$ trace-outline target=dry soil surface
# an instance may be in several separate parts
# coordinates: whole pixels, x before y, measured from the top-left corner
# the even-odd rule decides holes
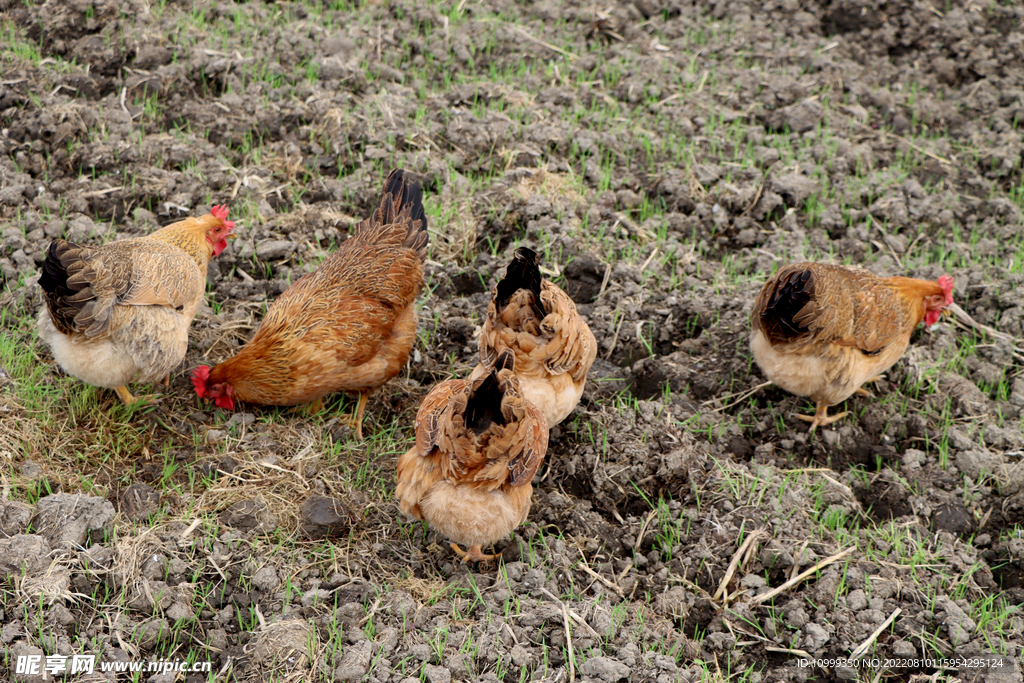
[[[50,364],[42,383],[64,381],[27,324],[42,303],[35,280],[50,240],[61,236],[87,243],[143,234],[218,202],[230,203],[240,237],[210,266],[208,304],[196,318],[189,354],[161,403],[130,417],[144,444],[119,461],[59,447],[67,435],[92,429],[74,410],[40,442],[5,432],[0,566],[4,568],[0,676],[15,679],[14,654],[95,652],[110,661],[189,657],[213,662],[213,673],[184,680],[503,680],[953,680],[1020,681],[1024,552],[1023,379],[1024,265],[1021,121],[1024,117],[1024,10],[1014,2],[814,0],[608,3],[480,1],[359,3],[0,0],[5,45],[0,96],[0,276],[8,340]],[[502,565],[463,566],[434,532],[404,521],[391,498],[396,455],[410,443],[416,406],[435,381],[468,372],[477,357],[474,335],[494,285],[518,243],[538,249],[548,273],[570,293],[598,339],[599,355],[579,407],[552,435],[528,522],[499,546]],[[431,253],[421,305],[421,338],[407,371],[371,399],[361,444],[335,418],[353,404],[339,399],[320,417],[262,408],[230,415],[194,398],[186,369],[226,358],[250,336],[269,302],[333,248],[374,205],[386,170],[401,165],[423,181],[431,224]],[[847,400],[848,417],[813,435],[791,415],[810,406],[764,381],[748,349],[749,309],[763,279],[779,264],[802,259],[858,263],[880,274],[952,275],[963,316],[915,333],[908,353],[866,397]],[[919,658],[1005,655],[1003,669],[941,670]],[[9,369],[0,368],[5,420],[33,422]],[[803,667],[800,659],[848,657],[862,642],[881,663],[859,668]],[[102,410],[118,408],[110,392],[98,392]]]

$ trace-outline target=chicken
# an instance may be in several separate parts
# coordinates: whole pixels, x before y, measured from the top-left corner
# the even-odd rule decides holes
[[[466,562],[494,559],[499,556],[483,554],[482,547],[508,535],[527,518],[531,505],[532,479],[546,455],[549,432],[546,419],[539,409],[525,399],[514,369],[514,353],[506,349],[499,354],[494,365],[482,376],[474,380],[448,380],[434,387],[421,404],[415,423],[415,445],[398,461],[396,495],[402,512],[414,519],[425,520],[452,541],[451,548]],[[457,544],[468,545],[465,552]]]
[[[812,263],[801,263],[783,267],[765,284],[757,298],[751,315],[752,327],[751,346],[755,359],[769,380],[791,393],[811,398],[816,404],[816,415],[796,415],[811,424],[811,432],[846,416],[845,412],[829,417],[826,411],[856,392],[868,394],[860,385],[881,379],[880,375],[897,362],[906,350],[913,330],[922,320],[930,327],[952,301],[953,278],[945,274],[935,282],[903,277],[879,277],[862,268]]]
[[[273,303],[253,338],[237,355],[213,367],[199,366],[192,375],[197,394],[230,411],[236,400],[256,404],[286,406],[305,405],[310,413],[321,409],[323,397],[336,392],[359,392],[358,404],[351,422],[362,439],[362,419],[369,393],[397,375],[410,355],[417,329],[415,300],[422,287],[427,240],[427,225],[420,186],[406,181],[403,170],[395,170],[387,178],[379,208],[368,218],[357,225],[352,236],[322,263],[318,270],[299,279]]]
[[[522,246],[517,249],[504,277],[495,287],[479,340],[480,361],[469,378],[474,381],[485,375],[501,350],[510,349],[515,353],[516,374],[522,386],[523,395],[545,415],[549,427],[554,427],[568,416],[581,398],[587,374],[596,357],[597,347],[595,338],[568,295],[552,282],[542,279],[536,252]]]
[[[51,242],[39,281],[47,305],[38,318],[39,337],[49,346],[57,363],[69,374],[95,386],[113,389],[126,405],[137,401],[126,386],[131,383],[148,383],[162,379],[167,385],[170,373],[183,359],[187,349],[189,327],[204,296],[209,259],[223,252],[234,225],[225,206],[214,206],[208,215],[176,222],[145,237],[128,239],[89,248],[61,239]]]

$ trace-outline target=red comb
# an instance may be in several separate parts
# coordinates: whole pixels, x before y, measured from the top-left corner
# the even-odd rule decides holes
[[[234,227],[234,222],[227,220],[229,209],[227,205],[216,205],[211,208],[210,213],[216,218],[222,221],[224,225],[230,232]]]
[[[201,398],[206,398],[207,391],[206,382],[210,374],[210,370],[209,366],[203,365],[195,368],[192,374],[192,382],[197,395]]]
[[[948,275],[943,275],[938,279],[938,283],[942,289],[945,295],[945,302],[947,305],[953,303],[952,291],[954,282],[952,277]]]

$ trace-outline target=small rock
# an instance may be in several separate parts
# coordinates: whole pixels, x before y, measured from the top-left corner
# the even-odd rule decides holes
[[[32,507],[18,501],[2,501],[0,504],[0,539],[22,534],[29,526],[32,514]]]
[[[309,661],[308,652],[316,652],[318,639],[316,632],[311,624],[299,619],[288,619],[270,624],[253,639],[252,653],[254,662],[268,671],[274,671],[276,676],[284,671],[292,671],[308,667]]]
[[[246,412],[236,413],[225,423],[225,427],[230,428],[236,425],[243,426],[247,426],[255,422],[256,418],[254,414]]]
[[[313,538],[320,538],[347,533],[348,529],[358,520],[358,516],[344,501],[334,498],[319,496],[312,496],[302,506],[302,531]]]
[[[580,667],[580,671],[585,675],[598,678],[607,683],[617,683],[618,681],[630,678],[631,670],[628,666],[612,658],[599,656],[587,660]]]
[[[263,533],[269,533],[277,527],[277,519],[270,511],[265,502],[250,499],[237,502],[221,513],[220,520],[222,524],[236,528],[244,532],[253,531],[259,531]]]
[[[165,612],[167,618],[176,622],[180,621],[193,619],[195,615],[191,608],[181,601],[173,603]]]
[[[451,683],[451,672],[446,668],[429,664],[426,664],[424,668],[426,678],[429,683]]]
[[[223,440],[227,435],[226,431],[222,430],[215,429],[211,429],[206,432],[205,438],[206,442],[210,444],[214,444],[219,442]]]
[[[140,624],[133,632],[133,642],[142,648],[147,649],[153,648],[166,635],[170,634],[170,626],[167,620],[163,618],[154,618]]]
[[[827,631],[816,623],[807,623],[803,630],[805,634],[804,649],[813,654],[819,652],[830,639]]]
[[[269,566],[262,568],[255,572],[252,579],[256,588],[265,593],[270,593],[280,586],[281,582],[275,569]]]
[[[131,485],[117,497],[118,510],[133,521],[142,521],[159,510],[160,494],[147,484],[139,482]]]
[[[769,116],[769,124],[772,128],[779,129],[788,127],[791,132],[802,133],[814,129],[822,118],[824,110],[821,104],[816,100],[806,100],[796,104],[778,109]]]
[[[515,665],[522,668],[528,667],[532,663],[532,658],[529,651],[520,644],[517,644],[512,647],[511,654],[512,660]]]
[[[856,667],[842,666],[838,666],[834,670],[837,679],[844,681],[853,681],[858,680],[858,671]]]
[[[805,201],[813,194],[817,193],[820,189],[818,183],[811,178],[799,173],[789,173],[773,180],[771,184],[771,189],[781,196],[785,203],[789,206],[802,208]]]
[[[61,494],[47,496],[39,500],[32,524],[39,534],[47,538],[53,547],[69,544],[78,548],[86,544],[89,532],[103,530],[114,518],[116,513],[113,505],[107,499],[81,494]]]
[[[41,683],[54,680],[53,676],[45,672],[44,666],[46,661],[44,651],[21,640],[17,640],[7,651],[10,664],[10,671],[14,672],[14,663],[21,657],[31,657],[33,665],[38,661],[38,669],[34,668],[27,673],[12,673],[11,680],[20,683]]]
[[[263,261],[279,260],[291,255],[296,250],[297,246],[295,243],[285,240],[271,240],[260,244],[256,250],[256,257]]]
[[[868,604],[865,592],[862,590],[858,589],[852,591],[848,594],[846,599],[848,608],[854,612],[858,612],[864,609],[866,609]]]

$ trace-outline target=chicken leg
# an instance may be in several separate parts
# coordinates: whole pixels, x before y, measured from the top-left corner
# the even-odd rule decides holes
[[[847,415],[847,411],[828,417],[827,412],[829,405],[818,401],[815,415],[794,414],[798,419],[812,423],[809,432],[812,435],[818,426],[827,426]]]
[[[297,407],[295,411],[307,416],[312,416],[321,411],[324,405],[323,398],[319,398],[315,400]]]
[[[150,401],[156,398],[157,395],[153,394],[152,395],[136,396],[132,395],[126,386],[122,385],[113,389],[115,392],[125,405],[131,405],[142,402]]]
[[[350,426],[355,429],[357,438],[363,440],[362,423],[364,414],[369,394],[367,391],[360,392],[356,409],[353,415],[345,420]]]
[[[502,555],[498,554],[484,554],[480,544],[470,546],[467,551],[462,550],[456,543],[450,543],[450,547],[461,559],[463,563],[472,561],[476,562],[494,560],[496,560]]]
[[[870,398],[874,398],[874,394],[862,386],[856,389],[854,393]],[[885,375],[877,375],[865,381],[864,384],[872,384],[880,381],[885,379]]]

